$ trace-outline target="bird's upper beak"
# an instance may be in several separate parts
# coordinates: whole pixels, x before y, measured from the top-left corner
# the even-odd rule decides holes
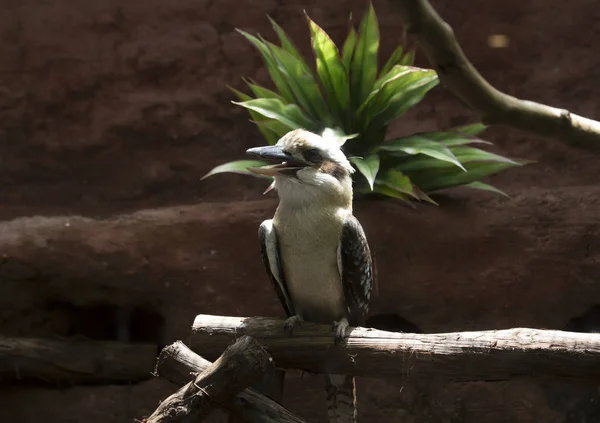
[[[249,171],[258,174],[268,176],[291,175],[295,175],[297,171],[307,166],[307,163],[297,159],[283,150],[280,146],[275,145],[273,146],[268,146],[251,148],[246,151],[247,154],[264,160],[278,162],[277,164],[269,165],[256,168],[248,168]]]

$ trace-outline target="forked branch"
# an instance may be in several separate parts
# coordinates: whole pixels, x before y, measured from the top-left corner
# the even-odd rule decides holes
[[[248,388],[232,398],[219,404],[224,409],[230,414],[248,423],[307,423],[291,413],[275,401],[252,389]],[[180,341],[178,341],[164,348],[158,359],[155,372],[158,376],[180,386],[189,381],[192,373],[201,373],[211,366],[211,362],[196,354]]]
[[[227,347],[220,358],[180,389],[162,402],[151,416],[146,419],[144,423],[175,422],[198,422],[205,418],[219,403],[230,400],[241,391],[260,378],[265,371],[271,366],[271,359],[265,350],[255,341],[251,337],[244,336],[232,345]]]
[[[304,323],[291,336],[283,329],[283,320],[268,318],[247,318],[198,315],[193,325],[193,332],[187,343],[191,349],[202,355],[219,355],[237,336],[250,335],[263,345],[279,367],[300,369],[315,373],[334,373],[383,378],[433,378],[457,381],[502,380],[520,376],[560,377],[600,381],[600,334],[593,334],[519,328],[504,330],[431,334],[394,333],[365,328],[350,328],[345,342],[338,345],[333,344],[334,336],[331,325],[319,325]]]
[[[409,34],[413,36],[433,67],[438,73],[441,83],[469,107],[482,115],[484,123],[505,125],[539,136],[559,139],[571,144],[596,148],[600,148],[600,122],[579,116],[564,109],[559,109],[535,102],[519,99],[499,91],[484,79],[467,58],[459,44],[450,25],[443,20],[427,0],[397,0],[401,18]]]

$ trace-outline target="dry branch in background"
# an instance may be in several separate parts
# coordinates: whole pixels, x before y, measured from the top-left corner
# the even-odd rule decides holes
[[[260,378],[272,365],[270,357],[261,345],[248,336],[244,336],[226,348],[220,358],[180,389],[162,402],[151,416],[146,419],[144,423],[175,422],[199,422],[209,415],[212,410],[219,404],[226,401],[230,401],[241,391]]]
[[[232,415],[244,421],[251,423],[305,423],[305,421],[291,413],[272,399],[250,388],[241,392],[230,401],[225,401],[219,405]],[[156,375],[178,385],[183,385],[189,381],[192,373],[200,373],[213,364],[196,354],[180,341],[178,341],[164,348],[158,359],[155,371]]]
[[[0,337],[0,379],[35,379],[53,382],[82,383],[109,383],[141,380],[150,378],[156,355],[156,345],[97,341],[74,341],[70,340]]]
[[[564,377],[585,380],[600,380],[600,334],[576,333],[550,330],[518,329],[432,334],[394,333],[365,328],[350,328],[345,342],[339,345],[333,345],[333,333],[331,325],[320,325],[304,323],[290,336],[283,328],[283,320],[268,318],[247,318],[198,315],[193,323],[193,332],[187,343],[191,349],[201,354],[218,354],[238,336],[249,335],[261,343],[273,358],[277,366],[284,368],[295,368],[315,373],[334,373],[383,378],[432,378],[456,381],[503,380],[518,376]]]
[[[450,25],[443,20],[427,0],[396,0],[400,12],[401,18],[409,34],[413,36],[427,57],[431,65],[438,73],[441,83],[469,107],[483,116],[484,124],[500,124],[540,136],[559,139],[568,143],[595,148],[600,147],[600,122],[576,115],[566,110],[552,107],[531,101],[522,100],[501,92],[488,83],[468,60],[458,42]]]

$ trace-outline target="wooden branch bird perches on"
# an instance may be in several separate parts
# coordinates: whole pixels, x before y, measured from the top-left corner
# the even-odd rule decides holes
[[[332,326],[307,323],[296,329],[291,337],[283,328],[284,321],[279,319],[251,317],[247,318],[200,315],[195,318],[192,334],[186,343],[192,350],[205,357],[217,356],[238,337],[245,335],[251,336],[264,346],[278,367],[300,369],[313,373],[330,372],[380,378],[432,378],[460,381],[504,380],[520,376],[561,377],[585,380],[600,380],[600,334],[582,333],[521,328],[488,331],[427,334],[395,333],[366,328],[349,328],[345,342],[335,346]]]

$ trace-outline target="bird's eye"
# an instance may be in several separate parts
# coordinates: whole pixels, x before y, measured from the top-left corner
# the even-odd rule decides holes
[[[313,163],[320,163],[323,161],[323,157],[319,149],[309,149],[302,152],[303,156],[306,161]]]

